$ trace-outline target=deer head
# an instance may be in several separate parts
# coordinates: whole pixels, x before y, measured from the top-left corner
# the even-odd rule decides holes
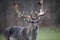
[[[15,6],[15,10],[18,16],[18,17],[27,18],[29,19],[26,21],[35,25],[34,23],[37,23],[40,19],[41,16],[44,15],[44,11],[41,9],[40,8],[40,12],[39,14],[36,10],[35,12],[36,14],[33,13],[33,10],[32,10],[30,15],[22,15],[24,14],[24,10],[23,9],[23,13],[19,12],[18,7],[17,3]],[[33,16],[33,14],[36,15],[36,19],[35,16]]]

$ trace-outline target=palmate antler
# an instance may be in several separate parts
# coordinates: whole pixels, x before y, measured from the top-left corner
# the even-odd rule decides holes
[[[37,13],[38,18],[39,16],[43,16],[44,15],[44,11],[40,9],[40,12],[35,11],[35,13]]]
[[[27,18],[32,19],[33,10],[32,10],[30,15],[23,15],[24,13],[24,9],[22,14],[20,11],[19,13],[18,6],[19,5],[15,4],[15,10],[18,16],[18,17]],[[40,8],[40,13],[39,13],[35,11],[36,15],[37,13],[38,18],[43,15],[44,15],[44,11],[41,9]]]
[[[40,13],[38,13],[38,16],[44,15],[43,4],[43,0],[39,0],[41,1],[37,1],[41,3],[41,6]]]

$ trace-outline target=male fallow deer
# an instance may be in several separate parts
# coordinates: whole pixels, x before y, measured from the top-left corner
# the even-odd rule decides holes
[[[4,32],[4,36],[5,36],[7,40],[36,40],[37,33],[38,29],[39,28],[38,23],[40,20],[41,16],[45,15],[44,14],[44,12],[41,8],[40,11],[40,13],[37,12],[32,10],[31,13],[31,15],[27,16],[29,15],[24,15],[23,16],[24,10],[23,13],[19,12],[17,3],[14,8],[15,8],[16,14],[17,12],[18,17],[23,17],[21,18],[26,19],[27,23],[29,23],[29,26],[26,28],[27,27],[17,26],[8,27]],[[34,12],[34,13],[33,14],[33,12]]]

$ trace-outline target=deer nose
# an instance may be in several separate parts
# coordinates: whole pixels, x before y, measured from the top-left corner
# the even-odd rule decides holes
[[[34,23],[34,27],[38,26],[37,25],[37,23]]]

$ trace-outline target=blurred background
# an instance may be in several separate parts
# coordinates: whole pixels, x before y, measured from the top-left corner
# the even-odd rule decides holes
[[[4,39],[3,38],[2,34],[5,28],[11,26],[27,26],[28,22],[27,24],[22,18],[17,17],[17,15],[13,6],[16,1],[19,6],[19,10],[22,14],[23,9],[25,13],[23,14],[26,15],[30,15],[31,10],[35,10],[35,11],[39,12],[40,6],[38,5],[38,1],[41,1],[39,0],[0,0],[0,40]],[[47,9],[44,16],[43,21],[42,19],[39,23],[40,30],[37,37],[37,40],[60,40],[60,0],[43,0],[43,8],[44,10]]]

